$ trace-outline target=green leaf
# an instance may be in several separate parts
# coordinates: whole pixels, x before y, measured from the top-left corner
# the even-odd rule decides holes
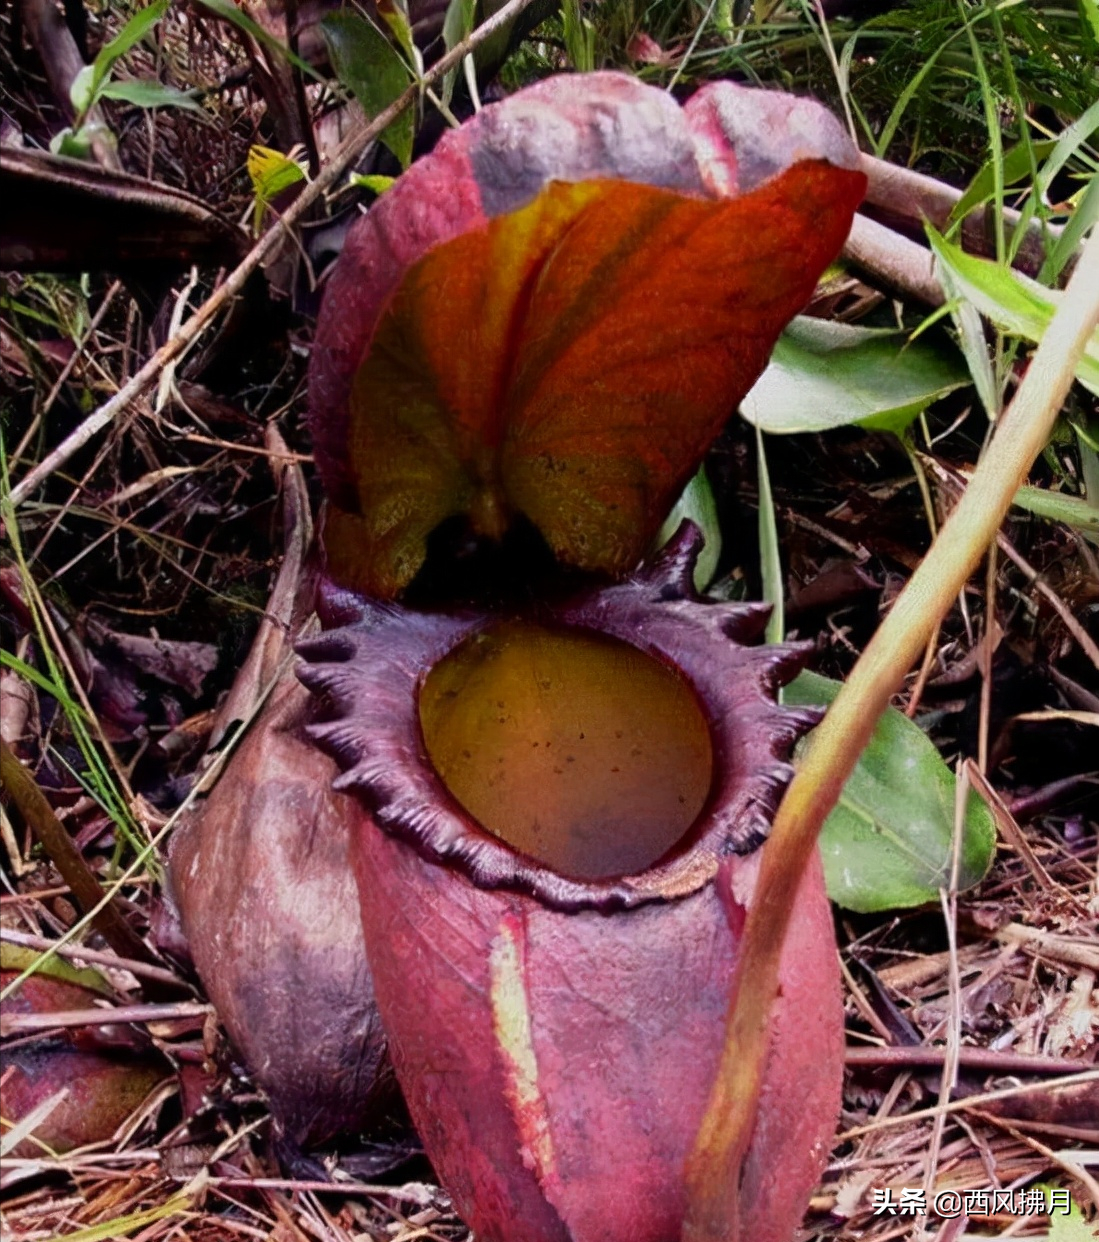
[[[446,50],[450,51],[457,46],[471,33],[475,19],[476,0],[449,0],[443,23],[443,37]]]
[[[353,93],[370,119],[377,117],[407,89],[411,80],[410,72],[397,50],[374,24],[358,14],[345,10],[329,14],[320,23],[336,75]],[[415,122],[412,110],[408,109],[382,132],[380,139],[406,169],[411,161]]]
[[[3,941],[0,945],[0,969],[6,972],[22,972],[27,971],[65,983],[73,984],[112,999],[117,995],[107,980],[99,971],[89,968],[78,968],[59,956]]]
[[[953,851],[955,780],[933,744],[915,724],[894,708],[887,708],[821,833],[820,845],[829,897],[840,905],[862,913],[920,905],[936,899],[940,889],[950,883]],[[992,815],[978,795],[971,793],[965,815],[958,882],[963,889],[982,879],[992,859],[996,834]],[[784,703],[795,705],[829,705],[842,684],[805,671],[784,692]]]
[[[1048,1242],[1094,1242],[1096,1235],[1094,1226],[1086,1221],[1080,1208],[1065,1189],[1054,1187],[1048,1184],[1040,1184],[1035,1187],[1044,1192],[1049,1219],[1049,1232],[1046,1236]]]
[[[1043,159],[1055,149],[1056,141],[1051,139],[1027,144],[1021,142],[1005,153],[1002,162],[1002,180],[1006,187],[1031,178],[1031,154]],[[992,200],[995,194],[995,168],[991,159],[982,166],[950,213],[949,222],[950,226],[962,220],[973,210]]]
[[[352,173],[349,178],[349,184],[354,187],[366,189],[379,196],[390,188],[396,179],[395,177],[376,174],[360,174]]]
[[[23,678],[57,699],[66,715],[81,721],[87,721],[83,709],[69,694],[63,685],[44,674],[15,655],[0,648],[0,667],[10,668]]]
[[[1040,341],[1062,296],[1060,291],[1046,288],[1021,274],[994,262],[970,255],[946,240],[928,223],[927,230],[931,245],[943,274],[948,277],[951,292],[963,297],[1002,330],[1036,343]],[[1095,329],[1076,370],[1077,379],[1090,391],[1099,396],[1099,329]]]
[[[1059,174],[1066,164],[1099,129],[1099,101],[1094,103],[1062,132],[1053,144],[1052,152],[1041,170],[1036,185],[1036,190],[1043,195],[1047,193],[1055,177]],[[1035,144],[1035,149],[1046,144]]]
[[[95,59],[94,66],[103,73],[107,72],[119,58],[137,44],[168,11],[170,0],[155,0],[151,4],[137,11],[125,24],[117,35],[102,47]]]
[[[91,66],[85,66],[75,77],[70,88],[70,96],[79,122],[87,112],[105,93],[103,86],[117,60],[138,43],[167,12],[171,0],[155,0],[152,4],[137,11],[125,24],[117,35],[102,47]]]
[[[398,45],[405,54],[405,65],[415,66],[418,71],[422,64],[422,59],[416,46],[406,5],[403,0],[376,0],[377,11],[397,41]]]
[[[1093,504],[1090,498],[1077,497],[1032,486],[1023,486],[1016,493],[1013,499],[1014,505],[1038,516],[1054,521],[1058,521],[1070,526],[1093,539],[1099,536],[1099,504]]]
[[[95,65],[88,64],[83,66],[72,80],[69,90],[70,99],[77,117],[82,117],[89,109],[94,101],[94,90],[97,83]]]
[[[1074,210],[1048,257],[1039,275],[1043,283],[1051,283],[1056,280],[1090,229],[1099,225],[1099,175],[1092,173],[1083,189],[1077,196]]]
[[[152,80],[109,81],[100,91],[100,97],[124,101],[138,107],[147,109],[167,106],[181,108],[204,114],[202,107],[191,94]]]
[[[808,317],[798,317],[789,325],[777,343],[770,364],[741,404],[741,413],[750,422],[771,433],[817,432],[851,424],[900,434],[929,404],[970,381],[958,358],[922,340],[906,344],[905,332],[864,328]]]
[[[880,159],[884,156],[890,145],[909,105],[919,90],[925,78],[932,70],[941,53],[968,28],[968,25],[955,31],[931,53],[927,57],[921,67],[901,92],[877,140],[872,139],[875,149],[875,153]]]
[[[476,0],[449,0],[443,24],[443,37],[446,50],[450,51],[464,41],[472,31],[476,13]],[[444,76],[441,92],[443,104],[449,107],[457,77],[458,70],[456,66]]]
[[[590,20],[584,17],[578,0],[563,0],[561,9],[562,31],[567,53],[572,67],[578,72],[592,72],[595,67],[595,28]]]
[[[703,535],[704,543],[694,569],[693,577],[696,590],[703,593],[713,580],[722,547],[722,539],[713,492],[703,464],[690,480],[657,535],[655,546],[660,548],[673,537],[684,519],[692,520]]]
[[[52,153],[76,159],[85,160],[92,158],[91,138],[86,126],[74,131],[71,127],[67,127],[53,136],[50,142],[49,148]]]
[[[267,206],[277,195],[306,178],[306,169],[303,163],[274,149],[254,144],[249,150],[246,167],[254,190],[253,230],[258,234]]]

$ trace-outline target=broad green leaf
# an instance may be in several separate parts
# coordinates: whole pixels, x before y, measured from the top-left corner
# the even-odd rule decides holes
[[[770,433],[818,432],[850,424],[900,434],[929,404],[969,382],[967,371],[956,356],[921,340],[906,344],[905,332],[864,328],[810,317],[798,317],[789,325],[777,342],[770,364],[741,404],[741,412],[749,422]]]
[[[1096,1234],[1095,1226],[1086,1221],[1080,1208],[1066,1189],[1054,1187],[1048,1184],[1041,1184],[1036,1187],[1044,1192],[1049,1219],[1049,1231],[1046,1237],[1048,1242],[1095,1242]]]
[[[288,155],[262,145],[253,145],[248,151],[247,168],[255,196],[253,216],[253,229],[258,234],[268,204],[280,193],[307,178],[304,164],[293,158],[293,152]]]
[[[891,707],[885,712],[821,833],[820,843],[829,898],[846,908],[866,912],[919,905],[936,900],[940,889],[950,883],[953,851],[955,780],[932,742],[900,712]],[[959,864],[959,886],[965,888],[979,882],[992,860],[996,834],[992,815],[978,796],[971,792],[966,812]],[[829,705],[842,684],[805,671],[784,692],[784,703],[795,705]]]
[[[997,263],[970,255],[946,240],[931,226],[926,225],[930,243],[943,273],[949,276],[951,290],[967,300],[1002,330],[1036,343],[1040,341],[1063,295]],[[1095,329],[1076,370],[1077,379],[1090,391],[1099,396],[1099,329]]]
[[[51,153],[82,160],[90,159],[92,155],[91,137],[86,126],[75,131],[70,127],[66,127],[52,137],[49,148]]]
[[[357,14],[346,10],[329,14],[320,23],[337,78],[357,97],[368,118],[373,119],[398,98],[410,84],[411,74],[396,48],[372,22]],[[381,133],[380,139],[406,169],[411,161],[415,122],[413,110],[407,109]]]
[[[81,117],[87,112],[94,102],[94,90],[97,84],[96,67],[90,63],[81,68],[71,82],[69,90],[70,99],[77,117]]]
[[[704,543],[695,566],[693,576],[695,587],[701,594],[713,580],[722,547],[722,539],[713,492],[703,464],[691,479],[665,521],[656,539],[656,546],[661,547],[673,537],[685,519],[693,521],[703,535]]]
[[[176,107],[204,114],[202,107],[191,94],[152,80],[109,81],[100,91],[100,97],[124,101],[141,108]]]
[[[463,41],[472,31],[475,18],[476,0],[450,0],[444,17],[443,32],[444,44],[448,52]]]

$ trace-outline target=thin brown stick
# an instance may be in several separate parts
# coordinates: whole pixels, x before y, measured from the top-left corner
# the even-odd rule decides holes
[[[979,705],[977,770],[983,775],[987,772],[993,683],[993,658],[1001,635],[996,622],[997,574],[997,545],[994,539],[988,550],[986,559],[984,628],[979,643],[979,656],[978,663],[981,679]]]
[[[1012,923],[989,934],[991,938],[1005,945],[1013,945],[1039,956],[1099,973],[1099,944],[1074,937],[1058,936],[1041,929],[1017,923]]]
[[[463,58],[511,21],[536,0],[510,0],[460,43],[443,56],[397,99],[370,122],[355,129],[334,153],[331,161],[305,189],[213,293],[162,347],[106,402],[11,489],[11,501],[14,508],[153,385],[164,367],[181,357],[218,314],[237,295],[292,228],[339,179],[367,145],[418,99],[422,90],[462,63]]]
[[[1031,565],[1014,546],[1010,539],[1001,530],[997,535],[997,546],[1024,574],[1037,591],[1045,598],[1094,667],[1099,671],[1099,646],[1090,636],[1062,599],[1043,579],[1040,572]],[[952,502],[958,498],[967,480],[964,474],[929,456],[921,458],[951,494]]]
[[[963,1046],[958,1049],[958,1064],[961,1068],[1003,1075],[1030,1074],[1069,1074],[1090,1069],[1090,1064],[1071,1058],[1053,1057]],[[945,1046],[910,1046],[868,1047],[848,1048],[845,1053],[845,1063],[850,1066],[873,1068],[941,1067],[946,1061],[948,1050]]]
[[[106,897],[104,889],[80,853],[31,774],[5,743],[0,739],[0,773],[4,787],[18,811],[31,828],[84,911],[94,910]],[[93,919],[93,925],[120,956],[148,962],[153,960],[149,949],[127,922],[115,903],[109,901]]]
[[[83,357],[85,351],[102,322],[122,284],[121,280],[115,280],[101,300],[83,336],[66,362],[19,444],[11,455],[11,461],[16,464],[23,455],[71,374]]]
[[[948,888],[940,888],[940,899],[947,938],[949,999],[946,1036],[946,1053],[940,1077],[939,1104],[941,1109],[949,1102],[957,1082],[962,1020],[961,978],[958,954],[957,919],[957,901],[961,848],[969,789],[962,767],[955,785],[951,868]],[[946,1115],[940,1111],[935,1117],[928,1146],[925,1176],[923,1185],[925,1194],[932,1197],[938,1176]]]
[[[998,793],[970,757],[963,762],[968,779],[985,802],[996,821],[997,830],[1004,839],[1019,855],[1039,886],[1049,892],[1059,889],[1063,895],[1074,901],[1073,896],[1062,886],[1056,883],[1033,851],[1010,811]]]
[[[0,1034],[7,1036],[19,1033],[66,1028],[166,1021],[207,1016],[215,1012],[211,1005],[199,1002],[180,1002],[173,1004],[157,1004],[102,1007],[47,1013],[9,1013],[0,1018]]]
[[[1099,1208],[1099,1182],[1089,1174],[1082,1163],[1076,1163],[1037,1140],[1025,1134],[1008,1120],[974,1108],[973,1114],[1008,1133],[1014,1138],[1040,1154],[1070,1176],[1078,1180],[1087,1190],[1095,1206]]]
[[[178,989],[184,986],[183,981],[171,971],[148,963],[95,950],[79,944],[59,946],[49,938],[0,926],[0,941],[5,941],[25,948],[54,953],[65,959],[125,971],[134,976],[169,984]]]
[[[285,1190],[296,1192],[313,1192],[384,1197],[399,1202],[404,1202],[419,1206],[424,1206],[424,1193],[420,1190],[411,1190],[401,1186],[363,1183],[343,1180],[329,1182],[267,1177],[250,1178],[244,1177],[211,1177],[203,1183],[212,1188],[261,1189]]]
[[[871,1122],[842,1131],[836,1138],[836,1142],[845,1142],[858,1137],[890,1128],[909,1125],[913,1122],[931,1120],[938,1112],[953,1113],[961,1111],[972,1111],[976,1106],[1000,1100],[1012,1099],[1031,1094],[1099,1082],[1099,1068],[1067,1075],[1063,1078],[1016,1085],[952,1100],[941,1108],[937,1106],[879,1118]]]

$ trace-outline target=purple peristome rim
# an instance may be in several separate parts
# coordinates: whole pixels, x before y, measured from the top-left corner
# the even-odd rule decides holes
[[[788,760],[793,743],[820,719],[817,708],[783,708],[774,696],[802,668],[810,648],[807,644],[744,645],[761,634],[769,612],[767,605],[705,601],[696,594],[691,577],[702,540],[696,526],[687,521],[664,550],[623,583],[585,592],[561,605],[542,608],[524,618],[549,626],[578,628],[618,638],[679,670],[692,686],[712,732],[714,774],[709,798],[695,824],[670,852],[643,873],[590,882],[560,875],[486,831],[455,801],[428,758],[419,719],[418,694],[429,671],[465,638],[515,618],[494,613],[426,613],[343,594],[340,599],[341,627],[298,645],[306,663],[298,672],[305,685],[328,700],[333,718],[308,730],[345,770],[335,788],[360,795],[380,827],[433,861],[461,869],[479,887],[523,890],[557,909],[609,911],[686,896],[713,879],[723,855],[752,852],[766,838],[779,800],[793,772]]]

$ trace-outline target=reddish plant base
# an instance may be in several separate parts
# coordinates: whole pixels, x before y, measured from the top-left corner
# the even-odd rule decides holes
[[[606,916],[592,911],[562,915],[521,894],[479,890],[456,870],[431,864],[362,815],[356,853],[369,957],[383,1021],[391,1037],[395,1067],[426,1150],[463,1218],[484,1242],[671,1242],[678,1237],[685,1208],[684,1164],[702,1117],[723,1044],[730,974],[740,939],[729,924],[744,912],[723,902],[715,882],[686,899]],[[789,1242],[827,1159],[839,1109],[843,1061],[842,1010],[829,905],[818,865],[804,881],[786,950],[757,1127],[744,1174],[742,1237],[756,1242]],[[733,857],[727,866],[731,889],[747,899],[756,859]]]
[[[689,522],[659,561],[626,582],[538,612],[540,623],[621,638],[678,669],[696,694],[713,738],[714,768],[710,797],[700,818],[674,848],[641,874],[585,879],[558,873],[478,824],[454,799],[427,756],[416,699],[431,671],[473,634],[499,626],[499,617],[415,613],[330,594],[328,617],[345,625],[305,645],[304,681],[325,696],[336,718],[311,730],[348,770],[336,785],[360,796],[352,841],[371,973],[399,1080],[427,1152],[465,1220],[485,1242],[669,1242],[678,1237],[685,1209],[684,1167],[709,1095],[724,1039],[729,985],[759,858],[754,851],[790,772],[784,756],[815,715],[777,706],[773,690],[796,672],[806,653],[796,646],[746,647],[734,639],[758,632],[766,613],[755,606],[702,603],[690,582],[699,536]],[[788,1242],[825,1160],[839,1104],[842,1069],[842,1014],[829,906],[818,866],[805,878],[785,953],[763,1101],[745,1172],[743,1236],[757,1242]]]

